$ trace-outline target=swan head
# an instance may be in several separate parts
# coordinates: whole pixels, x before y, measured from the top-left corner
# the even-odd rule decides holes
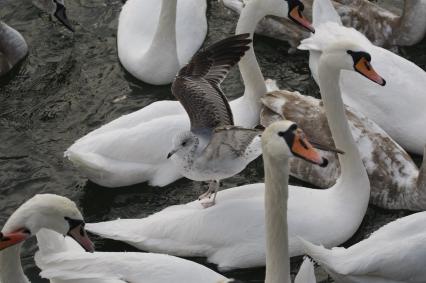
[[[199,140],[197,136],[193,133],[189,131],[187,132],[183,132],[179,134],[176,135],[173,139],[173,149],[168,153],[167,158],[168,159],[175,155],[181,158],[186,155],[188,154],[195,149],[199,142]]]
[[[262,136],[262,146],[263,154],[268,156],[270,158],[278,159],[284,161],[291,157],[296,157],[301,158],[311,163],[324,167],[328,165],[328,160],[320,156],[319,152],[311,144],[306,137],[303,131],[292,121],[285,120],[272,123],[271,125],[266,128]]]
[[[352,41],[345,40],[343,41],[338,41],[330,45],[328,48],[324,49],[320,59],[324,63],[326,59],[326,63],[342,70],[355,71],[372,81],[382,86],[386,86],[386,81],[375,71],[371,63],[371,56],[366,48],[357,43]]]
[[[66,11],[64,0],[33,0],[34,5],[38,7],[39,9],[43,10],[51,15],[55,17],[68,29],[74,33],[74,29],[70,23],[67,16]]]
[[[304,5],[301,0],[267,0],[267,3],[264,3],[265,7],[268,7],[268,11],[267,14],[282,18],[287,18],[291,20],[305,29],[313,33],[315,32],[315,30],[310,22],[303,16]]]
[[[87,251],[94,252],[94,246],[88,237],[84,227],[85,223],[82,215],[74,202],[64,197],[52,194],[38,194],[33,197],[20,206],[11,216],[6,223],[0,235],[0,250],[2,250],[20,243],[34,235],[41,229],[49,229],[65,236],[67,235],[71,237],[76,241]]]

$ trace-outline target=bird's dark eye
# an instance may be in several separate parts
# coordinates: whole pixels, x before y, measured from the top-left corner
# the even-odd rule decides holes
[[[185,141],[184,143],[183,141],[181,145],[183,146],[186,146],[187,142]]]
[[[73,219],[68,217],[64,217],[67,222],[69,223],[70,229],[71,230],[76,227],[80,225],[82,225],[84,228],[84,221],[79,219]]]
[[[279,133],[278,131],[278,136],[283,137],[285,136],[285,132],[280,131]]]

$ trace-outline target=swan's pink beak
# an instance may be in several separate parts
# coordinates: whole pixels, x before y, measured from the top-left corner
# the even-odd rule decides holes
[[[27,230],[25,229],[19,229],[19,230],[9,233],[0,233],[0,250],[2,250],[20,243],[26,240],[30,237],[31,237],[31,233]]]
[[[309,31],[313,33],[315,33],[315,29],[314,28],[311,24],[303,15],[302,10],[299,6],[295,6],[290,12],[289,14],[289,18]]]
[[[95,252],[94,245],[88,236],[86,231],[83,226],[83,224],[81,224],[72,229],[68,232],[68,236],[72,237],[75,241],[81,245],[87,252]]]

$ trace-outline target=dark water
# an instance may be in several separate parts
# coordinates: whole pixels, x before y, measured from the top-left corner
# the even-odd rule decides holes
[[[191,201],[205,190],[205,185],[185,180],[178,181],[164,188],[155,188],[142,184],[126,188],[112,189],[103,188],[89,182],[74,169],[68,161],[63,158],[63,151],[76,139],[105,123],[161,99],[173,99],[168,86],[156,87],[144,84],[131,77],[119,64],[116,52],[116,35],[117,19],[122,3],[118,0],[67,0],[68,13],[76,28],[74,35],[32,5],[30,1],[0,0],[0,18],[21,32],[28,42],[30,53],[22,65],[9,76],[0,81],[0,213],[0,228],[11,213],[25,200],[38,193],[55,193],[69,197],[78,203],[88,222],[93,222],[121,217],[126,218],[143,217],[170,205]],[[280,42],[256,36],[255,49],[265,76],[278,80],[281,87],[295,90],[318,97],[318,89],[309,76],[307,60],[307,54],[301,52],[291,55],[287,54],[288,46]],[[228,12],[215,1],[209,1],[209,32],[206,45],[233,33],[237,18],[233,13]],[[370,207],[361,229],[348,244],[358,241],[384,224],[408,213],[391,211]],[[243,173],[225,181],[222,186],[229,187],[263,180],[262,163],[258,159]],[[47,282],[40,279],[32,258],[37,246],[33,241],[26,245],[23,254],[24,269],[32,282]],[[401,50],[402,54],[422,67],[426,66],[426,40],[419,45]],[[230,99],[242,95],[243,87],[237,70],[233,70],[224,84],[224,88]],[[264,268],[232,271],[225,275],[249,282],[263,282]],[[135,250],[130,246],[117,242],[95,238],[98,250],[111,251]],[[317,268],[320,282],[329,282],[323,272]],[[294,260],[294,270],[300,261]],[[195,259],[201,263],[206,264],[203,259]]]

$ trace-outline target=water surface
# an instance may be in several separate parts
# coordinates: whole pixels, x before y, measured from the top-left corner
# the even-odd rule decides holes
[[[169,86],[155,87],[139,82],[126,72],[118,62],[116,46],[117,19],[122,3],[118,0],[79,0],[67,1],[68,13],[77,30],[73,35],[54,20],[31,5],[30,1],[0,0],[0,18],[21,32],[30,46],[30,54],[18,69],[0,81],[0,132],[1,136],[0,151],[0,228],[8,216],[25,200],[38,193],[54,193],[66,196],[77,202],[89,223],[110,219],[143,217],[171,205],[192,201],[206,189],[206,185],[182,179],[164,188],[156,188],[141,184],[126,188],[110,189],[95,185],[79,174],[63,156],[63,152],[73,141],[101,125],[122,115],[139,109],[157,100],[173,99]],[[306,53],[300,52],[291,55],[287,54],[288,44],[256,36],[255,49],[265,77],[277,79],[282,88],[297,90],[305,94],[319,97],[318,88],[310,77]],[[236,15],[226,10],[216,1],[211,0],[208,8],[209,30],[206,45],[233,34],[237,19]],[[389,211],[370,207],[360,230],[346,245],[359,241],[387,222],[407,214],[403,211]],[[257,160],[242,173],[223,182],[223,188],[263,181],[263,172],[261,160]],[[25,271],[33,283],[47,282],[40,278],[32,258],[36,249],[35,242],[31,240],[23,250],[23,262]],[[230,100],[243,94],[243,86],[237,69],[234,69],[222,85]],[[403,49],[402,54],[422,67],[426,67],[426,40],[416,46]],[[263,282],[264,268],[231,271],[225,275],[249,282]],[[94,237],[98,250],[111,251],[136,250],[129,246],[118,242]],[[321,282],[330,282],[321,270],[316,268]],[[300,261],[295,260],[293,266],[295,271]],[[206,264],[203,259],[194,259],[201,263]]]

